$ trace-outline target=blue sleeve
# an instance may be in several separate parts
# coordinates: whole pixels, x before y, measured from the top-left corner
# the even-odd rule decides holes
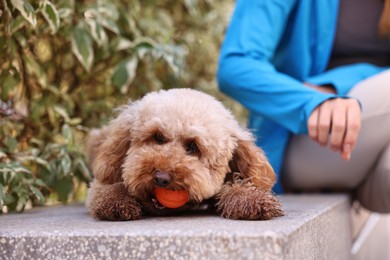
[[[337,94],[343,96],[347,94],[351,89],[354,86],[359,82],[369,77],[379,73],[387,69],[388,68],[382,67],[378,67],[374,65],[366,63],[360,63],[356,64],[338,67],[307,79],[307,82],[312,84],[319,85],[331,84],[335,87]]]
[[[270,61],[281,38],[290,13],[294,6],[296,0],[263,0],[259,1],[249,0],[237,0],[236,7],[222,47],[218,71],[218,82],[221,90],[241,103],[250,110],[281,125],[294,133],[307,133],[307,120],[313,109],[321,103],[336,96],[318,92],[305,86],[299,81],[285,74],[278,72]]]

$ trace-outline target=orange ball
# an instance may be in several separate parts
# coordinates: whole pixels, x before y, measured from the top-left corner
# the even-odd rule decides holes
[[[154,191],[157,200],[164,206],[168,208],[178,208],[182,206],[187,203],[189,199],[188,197],[188,193],[184,190],[180,190],[178,191],[161,188],[155,188]]]

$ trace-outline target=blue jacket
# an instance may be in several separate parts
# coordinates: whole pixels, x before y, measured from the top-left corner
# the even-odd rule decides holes
[[[241,103],[250,111],[249,127],[257,137],[257,143],[266,153],[275,172],[279,175],[283,161],[283,156],[291,133],[298,134],[307,134],[307,120],[314,108],[324,101],[337,96],[345,96],[356,83],[384,69],[369,64],[363,63],[340,67],[329,71],[325,71],[331,52],[337,23],[338,5],[338,0],[237,0],[236,7],[225,37],[221,51],[218,72],[218,81],[221,90]],[[303,85],[303,81],[318,85],[325,84],[333,84],[337,91],[336,95],[321,93]],[[283,192],[279,180],[274,189],[275,192]]]

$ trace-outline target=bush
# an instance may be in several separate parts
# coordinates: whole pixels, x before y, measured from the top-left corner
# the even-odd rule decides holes
[[[215,72],[219,46],[230,14],[231,1],[205,0],[164,1],[152,0],[115,0],[107,1],[43,0],[37,1],[15,0],[1,0],[0,5],[1,18],[0,29],[0,124],[0,212],[21,211],[26,207],[58,201],[63,203],[84,197],[87,183],[91,178],[91,173],[86,164],[82,145],[90,128],[102,125],[111,118],[113,108],[120,104],[126,103],[129,98],[136,99],[151,91],[166,88],[189,87],[200,89],[220,97],[238,113],[242,113],[241,107],[217,93]]]

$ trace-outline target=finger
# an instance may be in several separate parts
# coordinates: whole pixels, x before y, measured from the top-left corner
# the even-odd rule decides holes
[[[349,145],[348,148],[346,150],[342,150],[340,154],[343,160],[347,161],[350,160],[351,156],[351,151]]]
[[[342,151],[343,142],[345,137],[347,126],[347,104],[338,102],[337,100],[333,109],[332,118],[331,134],[330,141],[330,145],[332,150],[337,151]]]
[[[311,114],[308,120],[308,130],[310,138],[317,142],[318,134],[318,117],[319,113],[318,112],[319,108],[317,107]]]
[[[347,127],[345,137],[343,143],[343,147],[341,155],[345,160],[349,160],[352,151],[356,145],[357,139],[360,132],[361,126],[361,112],[359,106],[356,101],[352,105],[348,107],[347,112]]]
[[[329,101],[322,104],[319,109],[318,130],[318,143],[322,146],[326,146],[328,140],[331,124],[331,118],[332,112],[330,108],[331,106],[332,105],[328,103],[333,101]]]

